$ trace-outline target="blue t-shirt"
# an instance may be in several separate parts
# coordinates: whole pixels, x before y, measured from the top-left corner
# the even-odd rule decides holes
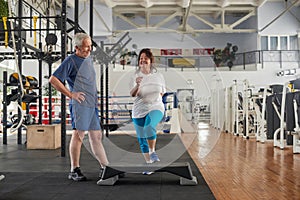
[[[96,73],[93,65],[93,61],[90,57],[86,58],[81,58],[74,54],[72,54],[64,60],[58,68],[58,69],[52,74],[62,82],[67,81],[69,88],[71,92],[81,92],[85,93],[85,101],[79,104],[82,106],[93,107],[97,106],[97,94],[96,77]],[[70,103],[75,105],[80,103],[74,100],[71,100]]]

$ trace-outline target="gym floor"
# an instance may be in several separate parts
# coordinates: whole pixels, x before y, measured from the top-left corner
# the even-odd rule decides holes
[[[5,178],[0,183],[0,199],[31,199],[97,199],[172,199],[215,199],[215,198],[195,164],[187,152],[180,138],[175,134],[158,134],[157,152],[159,153],[162,164],[173,162],[190,162],[193,175],[197,177],[198,183],[196,186],[181,186],[179,183],[179,177],[175,175],[163,172],[155,173],[149,176],[140,174],[125,174],[125,177],[118,180],[114,186],[98,186],[96,183],[98,179],[99,169],[97,162],[90,152],[87,135],[84,141],[84,148],[82,148],[81,163],[81,168],[84,174],[88,177],[88,181],[84,182],[75,182],[67,179],[67,175],[69,170],[69,157],[60,157],[60,149],[52,150],[27,150],[26,144],[16,145],[16,135],[9,135],[8,145],[0,144],[0,174],[4,174]],[[134,134],[113,134],[103,140],[110,163],[120,162],[137,163],[142,163],[143,159],[141,155]],[[26,136],[24,133],[24,140]]]
[[[79,197],[86,195],[90,200],[105,194],[105,199],[113,199],[111,195],[119,199],[148,199],[171,199],[187,199],[254,200],[258,199],[291,200],[300,198],[300,154],[293,154],[291,145],[282,150],[273,146],[273,142],[268,140],[264,143],[257,142],[255,138],[245,139],[243,137],[221,132],[211,127],[206,123],[200,123],[196,132],[185,132],[179,135],[184,147],[178,141],[173,148],[189,149],[178,160],[188,160],[191,164],[193,173],[198,179],[198,186],[179,186],[178,177],[167,173],[159,173],[149,176],[130,174],[112,186],[96,186],[98,173],[97,162],[84,147],[81,162],[83,172],[91,179],[86,183],[74,183],[66,178],[69,167],[69,158],[60,157],[60,149],[54,150],[27,150],[25,145],[16,145],[16,135],[9,136],[9,145],[0,144],[0,174],[4,174],[6,178],[0,182],[0,199],[9,199],[7,195],[14,195],[10,199],[35,199],[34,195],[41,197],[39,191],[49,193],[49,197],[39,198],[40,199],[63,199]],[[139,152],[135,140],[125,141],[122,136],[126,131],[116,133],[112,133],[109,139],[116,138],[113,142],[125,149],[130,149],[130,152]],[[163,139],[163,135],[159,135],[158,149],[170,143],[170,138]],[[118,160],[122,154],[114,158],[108,148],[108,154],[110,159]],[[52,188],[60,188],[59,192]],[[129,194],[128,198],[123,194]],[[76,193],[71,196],[70,192]],[[67,194],[62,195],[65,190]],[[75,191],[80,189],[80,193]]]

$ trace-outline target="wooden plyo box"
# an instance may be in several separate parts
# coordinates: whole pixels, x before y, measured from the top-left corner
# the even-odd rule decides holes
[[[27,126],[27,149],[56,149],[61,147],[61,126],[60,124],[57,124],[53,125],[33,125]]]

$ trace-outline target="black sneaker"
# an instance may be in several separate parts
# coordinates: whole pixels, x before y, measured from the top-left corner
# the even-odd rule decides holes
[[[80,168],[78,167],[77,167],[72,171],[74,172],[70,172],[68,176],[68,179],[76,181],[85,181],[87,179],[81,172]]]
[[[102,177],[104,171],[104,168],[102,167],[101,166],[99,173],[99,178],[103,178]]]

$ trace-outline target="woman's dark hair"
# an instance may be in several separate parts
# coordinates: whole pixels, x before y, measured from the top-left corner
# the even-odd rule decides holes
[[[152,65],[153,62],[154,64],[154,57],[150,49],[149,48],[145,48],[141,50],[138,57],[138,64],[140,60],[140,58],[142,53],[146,53],[145,54],[150,60]]]

